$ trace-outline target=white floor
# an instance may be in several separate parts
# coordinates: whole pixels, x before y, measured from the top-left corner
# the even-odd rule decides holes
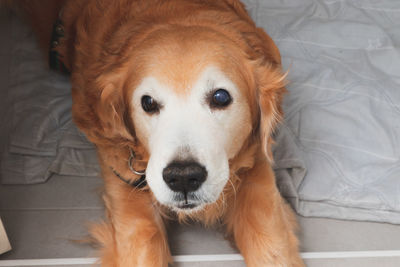
[[[398,266],[400,258],[400,251],[359,251],[355,252],[326,252],[302,253],[302,257],[308,266]],[[243,260],[240,254],[210,254],[208,255],[182,255],[173,257],[174,266],[244,266]],[[15,266],[91,266],[95,265],[98,259],[96,258],[55,258],[53,259],[28,259],[6,260],[0,260],[0,266],[10,267]]]

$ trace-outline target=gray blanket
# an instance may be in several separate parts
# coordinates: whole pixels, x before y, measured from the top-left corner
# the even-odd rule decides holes
[[[99,174],[99,170],[94,147],[76,127],[71,120],[71,107],[72,103],[70,89],[69,78],[61,74],[48,70],[44,57],[40,52],[33,34],[28,27],[22,24],[16,16],[9,16],[9,28],[3,28],[2,36],[9,37],[2,39],[9,44],[2,44],[3,49],[10,49],[8,53],[1,54],[3,64],[8,64],[8,88],[3,88],[9,91],[6,99],[2,99],[3,103],[8,105],[7,117],[3,121],[2,130],[9,129],[7,148],[3,153],[0,164],[0,172],[2,184],[28,184],[45,182],[54,172],[63,175],[88,176],[95,176]]]
[[[284,101],[285,118],[283,124],[275,134],[277,142],[274,149],[278,187],[300,215],[396,223],[400,222],[400,2],[396,0],[375,1],[371,0],[267,0],[246,0],[246,4],[252,16],[260,27],[264,27],[276,42],[282,54],[284,68],[289,71],[289,93]],[[58,74],[46,71],[32,39],[32,34],[15,19],[9,23],[13,33],[9,40],[12,44],[9,89],[9,100],[13,106],[9,122],[12,124],[8,148],[3,155],[1,163],[2,183],[33,183],[44,182],[54,173],[69,175],[91,176],[99,174],[94,148],[71,122],[69,86],[67,79]]]

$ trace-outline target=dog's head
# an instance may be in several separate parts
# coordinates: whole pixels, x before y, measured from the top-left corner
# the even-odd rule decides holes
[[[284,78],[280,71],[280,58],[278,50],[271,39],[250,21],[242,9],[232,15],[234,22],[230,25],[206,25],[194,22],[183,25],[175,24],[148,26],[146,30],[132,37],[118,54],[118,64],[110,63],[107,71],[95,78],[93,104],[89,104],[87,100],[88,96],[75,95],[74,114],[79,125],[95,143],[101,143],[102,138],[116,142],[122,140],[126,143],[132,142],[144,148],[148,155],[148,162],[146,170],[146,179],[153,194],[160,203],[179,211],[193,211],[217,200],[229,179],[231,171],[231,162],[237,157],[238,153],[256,142],[265,153],[266,159],[270,158],[269,145],[271,132],[280,116],[280,103],[284,87]],[[82,111],[85,104],[91,106],[86,113]],[[95,127],[89,120],[97,121]]]

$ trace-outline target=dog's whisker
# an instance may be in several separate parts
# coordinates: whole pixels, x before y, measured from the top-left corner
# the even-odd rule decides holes
[[[137,189],[133,187],[131,188],[130,188],[128,196],[128,200],[131,199],[132,194],[133,194],[138,191],[137,190]]]
[[[232,188],[234,197],[234,203],[236,203],[236,196],[237,192],[235,187],[232,181],[231,180],[230,178],[229,180],[228,180]]]
[[[221,202],[221,201],[219,201],[217,200],[217,205],[219,205],[217,206],[221,205],[222,211],[223,212],[225,211],[225,207],[226,203],[225,205],[226,201],[225,198],[225,194],[222,190],[221,197],[221,198],[222,202],[220,205],[220,203],[218,203],[219,202]]]
[[[135,190],[136,189],[140,188],[142,184],[146,183],[146,180],[142,180],[140,183],[135,186]]]

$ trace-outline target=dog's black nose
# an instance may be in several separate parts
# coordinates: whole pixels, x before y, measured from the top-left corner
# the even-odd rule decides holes
[[[172,190],[176,192],[181,192],[186,193],[197,190],[206,179],[207,171],[205,167],[196,162],[190,161],[191,162],[183,161],[174,161],[164,168],[163,173],[163,178],[166,183],[170,188]]]

